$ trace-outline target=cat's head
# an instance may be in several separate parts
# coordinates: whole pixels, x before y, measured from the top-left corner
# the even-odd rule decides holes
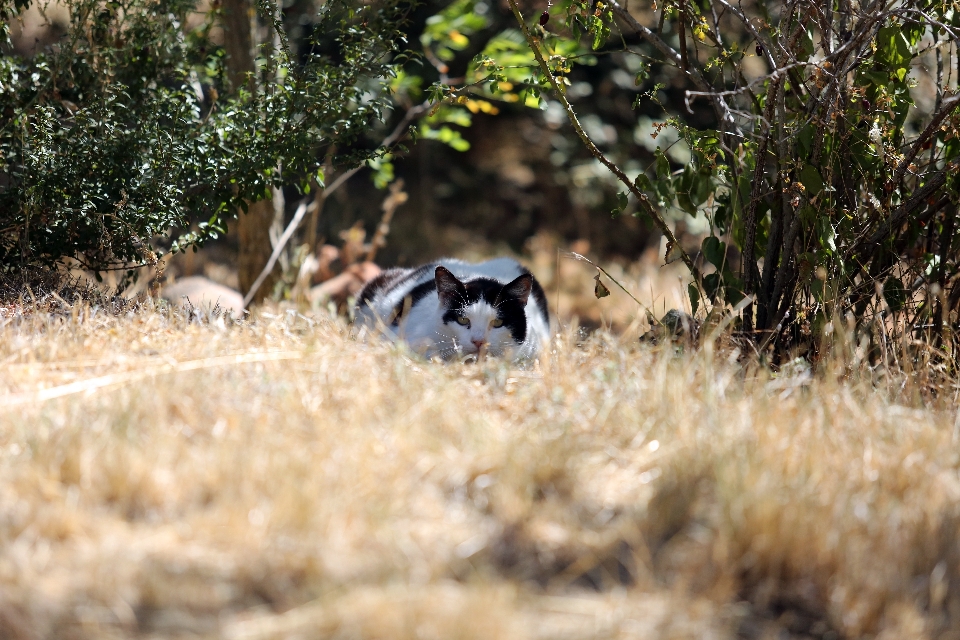
[[[435,282],[439,300],[441,323],[438,329],[438,342],[442,345],[439,354],[446,359],[465,356],[485,354],[500,356],[508,355],[524,342],[528,330],[525,309],[533,281],[531,274],[523,274],[505,285],[490,278],[478,278],[463,282],[442,265],[435,269]]]

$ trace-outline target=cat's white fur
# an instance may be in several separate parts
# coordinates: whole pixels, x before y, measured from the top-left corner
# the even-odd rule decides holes
[[[433,290],[402,314],[397,328],[389,325],[395,309],[416,286],[434,279],[435,271],[431,268],[400,286],[376,295],[369,305],[358,309],[357,323],[380,332],[391,340],[403,340],[415,351],[429,359],[436,357],[447,359],[477,355],[482,347],[487,354],[521,360],[534,358],[549,339],[549,325],[544,319],[533,294],[528,295],[525,310],[527,328],[525,340],[519,346],[514,340],[508,328],[491,326],[498,315],[491,305],[481,300],[466,308],[463,315],[470,321],[469,326],[443,322],[441,306],[437,292]],[[507,284],[526,272],[517,261],[509,258],[498,258],[477,264],[454,259],[441,259],[431,266],[442,265],[463,282],[483,277]]]

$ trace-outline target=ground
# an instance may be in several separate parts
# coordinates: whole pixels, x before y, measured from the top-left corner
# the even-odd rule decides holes
[[[562,331],[538,365],[524,369],[493,360],[470,366],[430,364],[387,344],[357,342],[342,319],[281,308],[256,313],[244,322],[147,305],[123,309],[65,301],[36,312],[27,304],[5,306],[0,317],[0,517],[0,638],[727,638],[956,637],[960,610],[960,431],[953,388],[930,391],[909,375],[868,367],[852,352],[811,371],[800,365],[775,374],[724,349],[682,353],[670,346],[642,346],[632,337]]]

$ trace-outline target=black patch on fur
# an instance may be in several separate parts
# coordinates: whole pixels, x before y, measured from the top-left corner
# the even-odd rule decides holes
[[[540,284],[526,268],[521,267],[522,274],[527,274],[531,275],[532,284],[531,289],[531,293],[536,303],[543,320],[549,327],[549,314],[547,301],[545,292]]]
[[[532,285],[533,277],[530,273],[524,273],[505,285],[501,291],[498,301],[502,298],[515,298],[521,305],[526,306]]]
[[[451,271],[439,264],[435,270],[435,284],[441,306],[450,307],[461,301],[465,295],[465,290],[464,285]]]
[[[458,317],[463,315],[465,308],[478,301],[483,300],[496,309],[498,318],[503,321],[503,326],[509,329],[515,342],[521,344],[525,339],[527,330],[526,317],[523,303],[517,297],[509,295],[507,291],[508,286],[489,278],[480,277],[463,283],[466,291],[464,299],[451,307],[447,307],[442,316],[443,322],[448,324],[456,322]]]
[[[373,300],[378,293],[389,288],[396,281],[401,277],[406,270],[405,269],[393,268],[382,272],[364,285],[356,301],[356,307],[358,310],[367,305]]]
[[[415,287],[396,304],[392,313],[393,318],[392,325],[399,326],[399,322],[403,313],[404,309],[411,309],[423,298],[436,290],[436,285],[435,280],[430,280]]]
[[[404,268],[392,268],[384,271],[367,283],[359,293],[356,304],[357,311],[370,304],[379,294],[390,291],[399,286],[405,281],[417,279],[433,265],[425,265],[414,269]],[[402,303],[399,308],[402,312]]]
[[[542,287],[535,277],[532,281],[531,293],[533,296],[539,310],[545,323],[549,328],[549,314],[546,296]],[[525,273],[529,273],[529,271],[524,270]]]

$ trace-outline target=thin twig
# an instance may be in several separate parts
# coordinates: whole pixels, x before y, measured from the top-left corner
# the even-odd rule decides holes
[[[697,68],[683,62],[681,54],[668,45],[661,37],[663,18],[665,14],[665,9],[661,14],[661,25],[656,33],[643,25],[623,6],[615,0],[610,0],[610,6],[615,15],[631,29],[650,43],[679,68],[683,70],[697,88],[712,101],[718,120],[731,123],[739,135],[740,132],[733,117],[734,113],[724,100],[721,94],[716,93]]]
[[[272,271],[282,251],[299,225],[308,209],[315,206],[319,209],[328,197],[364,166],[360,165],[349,170],[339,176],[335,181],[318,193],[312,204],[308,206],[305,201],[298,208],[293,218],[284,231],[264,268],[259,275],[244,298],[243,307],[247,307],[263,282]],[[389,136],[382,141],[381,148],[389,148],[399,140],[405,133],[409,125],[414,119],[434,106],[429,100],[407,110],[403,119]]]
[[[685,26],[686,14],[685,0],[679,0],[678,31],[678,35],[680,48],[681,64],[681,69],[686,73],[689,67],[688,54],[686,44]]]
[[[881,224],[876,232],[867,239],[862,239],[854,244],[846,251],[844,259],[849,260],[863,245],[876,245],[897,228],[905,222],[911,213],[921,205],[935,192],[945,184],[947,176],[960,169],[960,165],[956,163],[949,163],[945,168],[945,170],[929,176],[929,181],[910,198],[893,211],[887,219]]]
[[[322,207],[318,205],[310,214],[305,233],[305,242],[311,251],[316,251],[318,223]],[[333,168],[332,161],[336,146],[332,146],[328,149],[324,163],[324,177],[329,176],[333,174]],[[318,195],[325,192],[319,189],[319,185],[315,185],[318,190]]]
[[[559,253],[558,257],[565,257],[588,263],[602,273],[622,290],[641,307],[646,311],[648,318],[652,318],[656,324],[661,324],[653,315],[649,308],[641,302],[617,280],[602,267],[584,256],[578,253],[572,251]],[[559,291],[558,293],[558,310],[559,308]]]
[[[923,144],[935,134],[943,120],[956,108],[960,105],[960,93],[942,101],[942,106],[935,114],[928,125],[917,139],[898,167],[892,181],[893,185],[898,185],[904,176],[910,164],[918,154],[922,148]]]
[[[765,171],[767,147],[769,143],[771,132],[768,124],[755,158],[755,169],[750,200],[747,204],[744,225],[746,236],[744,242],[743,275],[744,289],[747,294],[754,293],[753,286],[754,248],[757,224],[755,217],[757,205]],[[778,97],[783,83],[782,76],[777,75],[768,87],[767,102],[763,119],[768,123],[772,122],[774,108],[778,101]],[[752,307],[748,306],[744,318],[744,329],[747,334],[752,333]],[[739,186],[734,193],[735,198],[740,196]],[[775,265],[769,265],[764,268],[775,268]]]
[[[316,199],[308,206],[305,200],[300,204],[291,221],[285,229],[267,262],[265,266],[258,276],[245,296],[243,302],[243,307],[246,309],[259,289],[265,279],[273,270],[283,249],[295,231],[308,209],[312,209],[318,207],[318,199]]]
[[[372,239],[365,259],[368,263],[373,261],[379,248],[386,246],[386,236],[389,232],[391,221],[396,209],[408,199],[407,193],[403,189],[405,181],[401,178],[393,182],[390,186],[390,193],[384,201],[382,205],[383,214]]]
[[[607,158],[592,141],[581,125],[576,114],[551,71],[540,49],[539,42],[530,31],[519,9],[516,0],[509,0],[511,8],[530,48],[534,54],[545,76],[551,85],[557,98],[562,104],[573,127],[588,151],[617,177],[637,199],[642,209],[648,214],[655,224],[667,238],[669,242],[679,250],[681,258],[693,276],[697,286],[702,289],[702,278],[699,270],[690,257],[684,250],[663,218],[649,202],[647,197],[626,175],[618,166]]]

